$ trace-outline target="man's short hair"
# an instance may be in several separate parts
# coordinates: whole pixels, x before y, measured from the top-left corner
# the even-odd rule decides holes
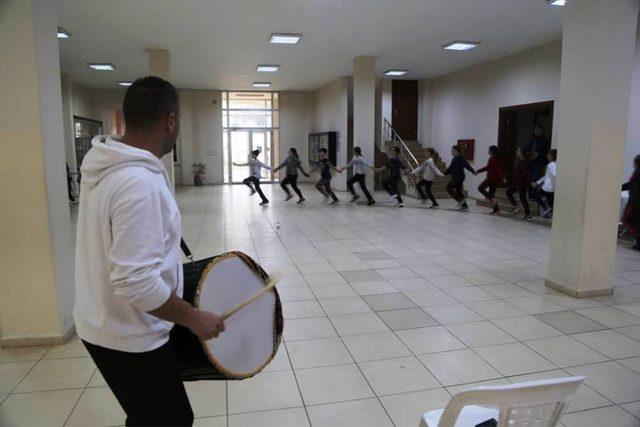
[[[153,76],[147,76],[142,78],[137,79],[126,91],[123,103],[123,110],[125,125],[126,129],[136,130],[143,129],[148,129],[169,113],[178,111],[178,96],[175,87],[167,81],[159,77]]]
[[[328,150],[325,148],[321,148],[320,147],[319,152],[325,153],[328,153]]]

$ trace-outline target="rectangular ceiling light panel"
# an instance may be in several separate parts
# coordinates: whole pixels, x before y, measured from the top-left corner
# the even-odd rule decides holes
[[[298,43],[302,38],[302,34],[278,33],[272,33],[270,37],[270,43],[277,44],[289,44],[294,45]]]
[[[88,67],[94,70],[101,71],[112,71],[116,68],[113,64],[109,63],[87,63]]]
[[[475,48],[479,46],[481,42],[461,41],[455,41],[444,45],[443,48],[446,50],[463,51],[467,51]]]
[[[275,72],[279,71],[280,67],[280,65],[272,64],[274,65],[266,64],[262,64],[257,66],[257,72]]]

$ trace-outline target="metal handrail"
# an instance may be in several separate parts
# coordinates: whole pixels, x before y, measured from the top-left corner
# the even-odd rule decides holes
[[[385,138],[386,140],[399,142],[401,146],[401,153],[404,149],[408,154],[409,158],[413,163],[416,168],[419,164],[417,160],[413,155],[406,144],[393,128],[392,126],[386,118],[384,118],[384,125],[385,133],[387,133],[390,139]]]
[[[384,120],[383,137],[385,141],[399,142],[400,146],[400,156],[403,161],[410,166],[412,170],[418,167],[419,163],[411,151],[386,118]],[[407,185],[415,188],[417,184],[415,177],[410,173],[408,173]],[[387,152],[389,151],[380,146],[382,152]]]

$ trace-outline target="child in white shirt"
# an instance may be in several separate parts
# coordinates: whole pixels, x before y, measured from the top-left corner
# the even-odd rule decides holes
[[[539,190],[534,192],[533,197],[540,206],[543,206],[544,210],[541,216],[544,218],[551,218],[552,216],[554,201],[555,183],[557,172],[557,166],[556,162],[557,154],[557,150],[553,149],[547,153],[548,163],[546,167],[545,175],[531,185]],[[543,201],[543,196],[546,201]]]
[[[423,205],[429,199],[432,203],[429,209],[437,208],[439,205],[432,193],[431,188],[435,176],[444,176],[443,174],[436,166],[433,159],[437,153],[433,148],[430,147],[425,149],[426,155],[427,157],[425,161],[412,171],[412,174],[417,175],[422,174],[422,178],[415,187],[421,197]]]

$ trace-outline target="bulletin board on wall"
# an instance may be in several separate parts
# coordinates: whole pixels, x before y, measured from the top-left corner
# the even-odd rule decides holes
[[[461,139],[457,140],[458,147],[460,147],[462,153],[467,161],[473,161],[475,152],[475,139]]]
[[[308,136],[308,141],[309,163],[313,165],[319,160],[319,150],[323,148],[327,149],[330,162],[335,165],[337,158],[337,152],[339,145],[339,133],[334,131],[332,132],[326,132],[310,134]]]

